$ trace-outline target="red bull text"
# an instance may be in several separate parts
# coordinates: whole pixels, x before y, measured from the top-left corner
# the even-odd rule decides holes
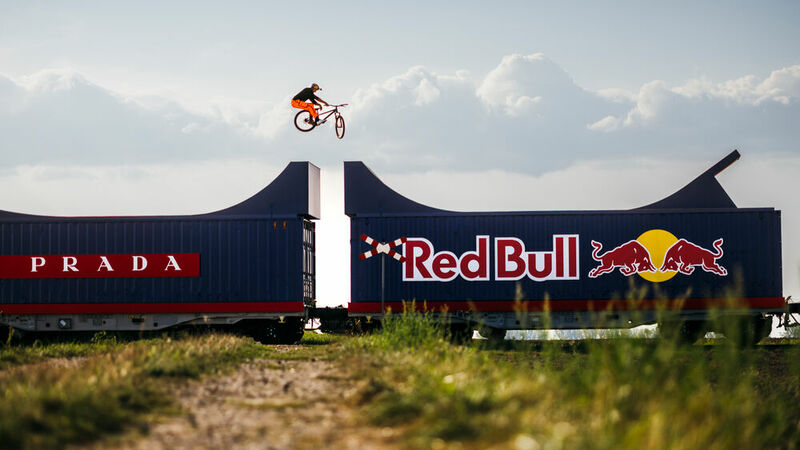
[[[579,235],[553,235],[553,250],[527,252],[523,241],[515,237],[499,237],[494,239],[494,278],[499,281],[509,281],[518,280],[526,276],[535,281],[556,280],[579,280]],[[461,256],[448,251],[436,252],[432,243],[427,239],[420,237],[410,237],[406,239],[403,251],[403,281],[436,281],[447,282],[459,277],[468,281],[491,281],[490,260],[490,236],[476,236],[476,250],[464,252]]]
[[[458,255],[450,251],[436,251],[432,242],[422,237],[401,238],[387,244],[380,243],[362,235],[362,239],[375,248],[359,256],[363,260],[375,254],[386,253],[402,263],[403,281],[432,281],[449,282],[459,277],[467,281],[514,281],[526,278],[539,282],[551,280],[580,280],[579,234],[561,234],[552,236],[552,250],[528,251],[524,242],[516,237],[496,237],[492,242],[491,236],[481,235],[475,237],[475,249]],[[654,229],[642,233],[638,238],[626,242],[612,249],[604,249],[603,243],[592,239],[592,259],[600,264],[588,271],[588,278],[596,278],[616,271],[625,276],[636,274],[651,282],[663,282],[678,274],[691,275],[696,268],[721,276],[727,276],[727,270],[717,262],[724,255],[722,237],[713,242],[713,251],[684,239],[679,239],[666,230]],[[391,247],[398,248],[398,252],[392,251]]]

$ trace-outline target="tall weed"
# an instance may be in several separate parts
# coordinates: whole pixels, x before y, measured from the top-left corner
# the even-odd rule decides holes
[[[404,303],[404,310],[398,314],[389,310],[383,322],[381,331],[375,334],[371,344],[385,349],[400,348],[416,349],[420,348],[433,349],[443,346],[448,336],[446,322],[439,319],[430,311],[416,312],[416,306],[414,302]]]
[[[688,346],[675,339],[625,339],[610,333],[608,338],[574,342],[552,341],[536,343],[506,341],[500,345],[454,346],[444,338],[445,329],[428,314],[406,313],[392,317],[380,333],[345,344],[361,355],[363,380],[362,401],[369,420],[381,426],[401,426],[410,445],[422,448],[442,444],[508,447],[520,444],[550,448],[797,448],[800,436],[800,351],[793,347],[740,348],[732,338],[707,346]]]

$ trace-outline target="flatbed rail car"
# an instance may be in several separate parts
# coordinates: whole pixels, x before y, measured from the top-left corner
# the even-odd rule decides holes
[[[0,324],[24,331],[47,332],[116,330],[159,330],[180,325],[200,324],[236,328],[264,342],[295,342],[301,339],[308,309],[315,305],[315,220],[320,218],[319,168],[308,162],[292,162],[264,189],[237,205],[209,214],[177,216],[93,217],[50,217],[0,211]]]
[[[454,327],[479,327],[493,336],[503,336],[506,330],[543,328],[564,329],[633,327],[657,322],[693,339],[707,330],[713,309],[734,319],[759,339],[770,332],[770,315],[783,313],[787,307],[782,291],[780,211],[770,208],[738,208],[714,177],[740,157],[736,150],[674,194],[658,202],[633,210],[586,211],[456,212],[432,208],[403,197],[380,181],[362,162],[345,162],[345,213],[350,217],[351,301],[348,307],[350,316],[379,321],[389,309],[402,312],[406,301],[434,312],[446,311]]]

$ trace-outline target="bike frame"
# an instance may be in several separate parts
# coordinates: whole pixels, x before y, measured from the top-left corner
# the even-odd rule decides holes
[[[316,125],[320,125],[326,122],[329,117],[333,114],[337,115],[338,117],[339,111],[338,113],[338,108],[343,106],[345,105],[333,105],[331,109],[327,111],[323,112],[321,106],[319,112],[319,116],[320,122]]]

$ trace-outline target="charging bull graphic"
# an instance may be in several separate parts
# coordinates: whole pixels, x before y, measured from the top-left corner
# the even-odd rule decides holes
[[[714,273],[721,276],[727,275],[727,270],[715,262],[723,256],[722,244],[724,239],[720,238],[713,242],[716,253],[701,247],[684,239],[680,239],[667,250],[663,264],[659,270],[663,272],[668,271],[678,271],[689,276],[695,269],[695,267],[701,267],[704,271]]]
[[[654,272],[657,270],[652,263],[649,251],[640,243],[634,239],[630,241],[604,253],[603,255],[598,255],[602,248],[602,244],[592,239],[591,243],[594,248],[592,255],[593,260],[601,262],[599,266],[591,270],[588,274],[590,278],[595,278],[606,273],[613,272],[618,266],[620,269],[620,273],[627,276],[639,272]]]
[[[613,272],[617,267],[622,275],[627,276],[637,274],[645,280],[657,283],[666,281],[678,274],[691,275],[697,267],[719,276],[725,276],[729,272],[716,261],[723,257],[723,237],[713,241],[713,250],[709,250],[683,238],[678,238],[667,230],[659,229],[652,229],[646,231],[633,240],[627,242],[601,255],[602,243],[591,240],[593,248],[592,258],[599,262],[598,266],[590,270],[588,277],[593,278]]]

